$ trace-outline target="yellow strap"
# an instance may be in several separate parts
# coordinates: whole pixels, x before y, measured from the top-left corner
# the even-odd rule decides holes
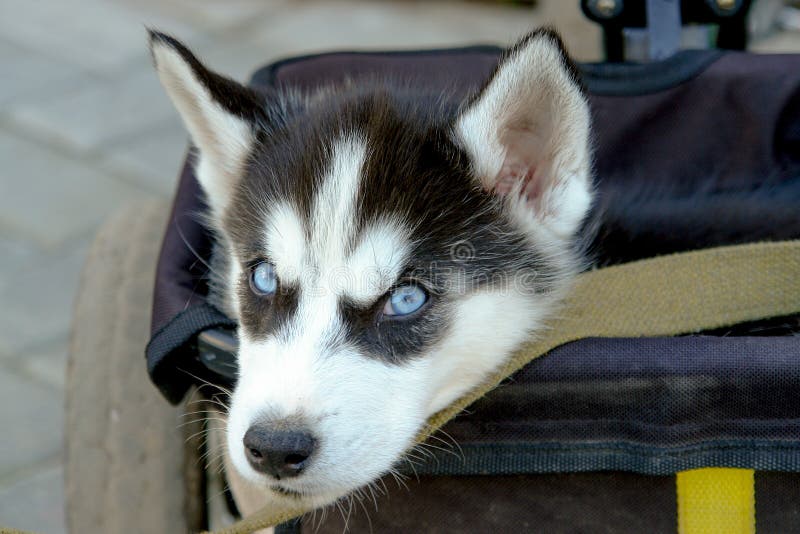
[[[701,468],[677,473],[676,480],[678,516],[678,534],[755,534],[755,514],[754,471],[750,469],[722,468]]]
[[[669,336],[717,328],[772,317],[800,313],[800,240],[721,247],[664,256],[601,269],[580,274],[557,319],[550,322],[550,328],[538,338],[526,344],[481,385],[429,419],[428,424],[417,438],[421,441],[509,376],[532,360],[567,342],[589,337],[622,337]],[[245,534],[292,519],[308,511],[299,507],[269,505],[229,527],[219,530],[216,534]]]

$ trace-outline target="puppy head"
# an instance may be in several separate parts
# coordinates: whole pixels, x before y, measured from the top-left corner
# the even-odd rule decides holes
[[[422,106],[419,93],[387,80],[357,82],[311,95],[261,94],[207,70],[185,47],[170,37],[152,33],[151,47],[158,74],[188,128],[198,152],[196,175],[207,198],[210,223],[228,264],[221,285],[226,310],[239,320],[239,375],[228,419],[228,452],[239,473],[259,485],[313,506],[324,505],[385,474],[403,455],[430,416],[478,384],[542,324],[579,266],[575,235],[591,201],[588,107],[559,38],[547,30],[531,33],[508,52],[482,90],[464,102]]]

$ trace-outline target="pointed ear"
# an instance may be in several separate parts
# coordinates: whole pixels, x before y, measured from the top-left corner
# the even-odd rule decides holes
[[[162,84],[181,116],[199,153],[196,174],[205,194],[214,220],[218,220],[231,197],[233,189],[240,178],[244,164],[251,151],[257,128],[265,123],[265,114],[258,93],[240,84],[206,69],[184,45],[167,35],[149,30],[150,47],[156,69]]]
[[[485,189],[506,197],[513,216],[525,229],[535,235],[558,240],[572,237],[588,211],[591,201],[589,127],[590,119],[588,105],[575,68],[568,57],[559,36],[553,30],[543,29],[529,34],[509,50],[484,88],[465,108],[456,120],[455,136],[471,158],[474,170]]]

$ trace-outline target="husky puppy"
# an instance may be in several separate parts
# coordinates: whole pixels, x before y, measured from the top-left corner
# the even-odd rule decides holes
[[[411,446],[428,418],[479,383],[540,328],[583,265],[577,233],[592,201],[589,111],[577,74],[555,32],[538,29],[510,48],[482,89],[462,102],[429,94],[403,80],[357,80],[305,94],[256,91],[206,69],[184,45],[166,35],[151,32],[151,49],[158,75],[188,129],[197,151],[196,175],[208,204],[207,222],[217,241],[216,291],[221,307],[239,322],[238,382],[232,396],[227,426],[227,453],[238,474],[269,494],[315,506],[326,505],[387,473]]]

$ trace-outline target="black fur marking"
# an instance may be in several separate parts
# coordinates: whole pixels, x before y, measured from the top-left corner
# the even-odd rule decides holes
[[[250,287],[249,278],[250,274],[249,270],[245,268],[243,279],[238,282],[238,293],[240,309],[240,327],[257,339],[263,339],[275,335],[285,335],[285,328],[296,315],[299,301],[299,289],[294,287],[281,285],[273,296],[264,296],[255,294]]]
[[[381,311],[385,303],[385,298],[381,298],[371,307],[363,308],[346,301],[341,303],[340,312],[347,327],[346,339],[365,353],[393,364],[400,364],[412,357],[422,355],[425,349],[446,335],[449,322],[448,303],[432,296],[424,310],[412,317],[389,320],[381,320]]]

